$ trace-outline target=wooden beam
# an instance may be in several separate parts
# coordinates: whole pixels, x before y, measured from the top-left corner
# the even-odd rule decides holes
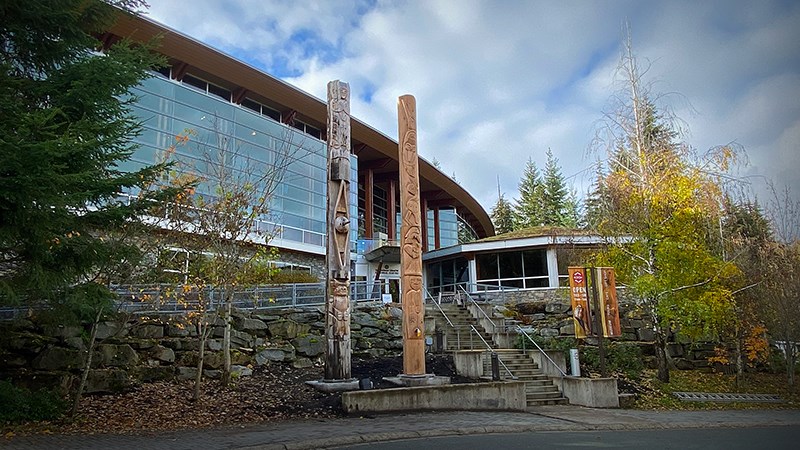
[[[387,222],[387,233],[390,240],[396,240],[397,235],[396,228],[396,215],[397,211],[396,204],[396,185],[397,183],[395,179],[390,179],[387,194],[387,216],[388,214]]]
[[[232,91],[232,102],[237,104],[241,104],[248,92],[248,90],[242,87],[238,87]]]
[[[178,61],[173,65],[172,70],[172,77],[174,80],[181,81],[185,75],[187,71],[189,66],[186,62]]]
[[[434,248],[437,249],[441,248],[440,232],[439,207],[433,209],[434,233]]]
[[[429,238],[428,233],[428,224],[427,219],[428,203],[426,198],[422,197],[421,200],[421,210],[422,232],[422,248],[423,252],[428,251],[428,242]]]
[[[373,169],[366,169],[364,177],[365,203],[365,239],[373,239],[373,231],[374,205],[373,201],[374,189]]]
[[[287,124],[285,125],[293,126],[297,115],[297,111],[295,110],[287,110],[289,111],[285,111],[281,112],[281,119],[282,123]]]

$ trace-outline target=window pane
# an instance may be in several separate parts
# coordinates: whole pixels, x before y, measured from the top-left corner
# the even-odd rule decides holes
[[[529,277],[536,276],[548,276],[547,267],[546,250],[531,250],[523,252],[523,256],[525,268],[525,276]]]
[[[499,254],[500,278],[520,278],[523,276],[522,265],[522,259],[519,252],[505,252]]]
[[[497,258],[497,254],[492,253],[490,254],[482,254],[476,256],[477,276],[479,280],[494,279],[498,278]]]

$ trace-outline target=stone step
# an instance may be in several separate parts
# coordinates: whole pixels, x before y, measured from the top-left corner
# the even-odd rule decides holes
[[[564,397],[559,398],[547,399],[535,399],[527,400],[527,406],[530,407],[534,406],[555,405],[565,405],[569,404],[568,399]]]
[[[543,380],[539,381],[525,381],[525,393],[550,392],[559,392],[558,388],[559,387],[552,383],[548,384],[549,380]],[[542,383],[540,384],[532,384],[534,383]]]
[[[526,394],[526,399],[529,401],[534,400],[551,399],[558,398],[562,397],[561,393],[557,391],[553,392],[543,392],[528,394]]]
[[[555,392],[559,392],[558,387],[552,384],[549,385],[545,384],[541,384],[533,385],[526,382],[526,394],[549,393]]]

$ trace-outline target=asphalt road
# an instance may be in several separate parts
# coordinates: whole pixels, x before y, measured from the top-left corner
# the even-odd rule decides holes
[[[556,431],[529,432],[506,434],[464,435],[384,442],[376,442],[351,446],[335,447],[344,450],[416,450],[433,449],[440,450],[499,449],[508,450],[542,448],[565,448],[654,449],[679,449],[683,450],[700,449],[796,449],[800,444],[800,427],[770,427],[766,428],[732,428],[649,430],[582,431],[575,432]]]
[[[653,411],[587,408],[577,406],[559,405],[528,408],[527,412],[495,411],[421,411],[314,420],[280,422],[216,428],[130,434],[126,435],[101,434],[93,435],[43,435],[0,437],[0,448],[32,450],[47,449],[181,450],[218,449],[279,450],[333,448],[413,448],[462,449],[485,448],[496,450],[545,446],[559,448],[582,447],[641,448],[756,448],[800,448],[800,409],[758,410]]]

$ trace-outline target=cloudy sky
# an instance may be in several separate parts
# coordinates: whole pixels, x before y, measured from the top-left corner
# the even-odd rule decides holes
[[[506,197],[516,197],[519,180],[528,157],[543,167],[547,148],[553,151],[570,183],[582,195],[589,188],[595,164],[605,155],[588,150],[618,85],[614,82],[626,26],[629,22],[634,50],[642,65],[650,64],[645,79],[656,94],[664,94],[662,107],[672,109],[689,129],[684,140],[699,151],[733,142],[745,148],[750,164],[740,172],[763,199],[766,179],[791,188],[796,198],[800,192],[800,1],[552,1],[474,0],[409,1],[359,0],[352,1],[256,0],[152,0],[148,16],[272,74],[320,98],[325,98],[326,83],[337,78],[350,83],[353,94],[351,113],[389,136],[397,137],[396,97],[408,93],[417,96],[420,155],[430,161],[435,159],[489,210],[497,198],[497,179]]]

